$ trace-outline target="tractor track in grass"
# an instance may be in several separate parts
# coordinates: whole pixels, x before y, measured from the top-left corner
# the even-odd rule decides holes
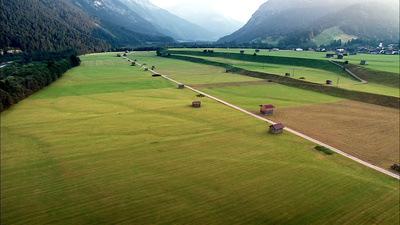
[[[375,170],[390,176],[396,179],[400,180],[400,176],[384,169],[362,160],[357,158],[338,149],[326,144],[319,141],[301,133],[287,127],[283,128],[289,132],[308,140],[319,145],[326,147],[334,151],[339,154],[355,161]],[[188,86],[185,85],[185,87],[193,91],[208,97],[214,100],[233,108],[247,114],[256,118],[267,122],[271,124],[276,124],[276,122],[267,119],[263,117],[259,116],[241,108],[224,101],[215,97]],[[171,81],[178,84],[183,84],[179,82],[157,72],[140,64],[136,62],[138,65],[146,69],[151,72]],[[127,59],[133,62],[133,61],[127,58],[125,59]]]

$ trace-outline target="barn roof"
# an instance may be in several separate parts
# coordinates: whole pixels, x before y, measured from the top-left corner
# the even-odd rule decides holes
[[[283,129],[285,126],[281,123],[276,123],[278,124],[270,125],[270,127],[274,127],[274,129],[278,130],[279,129]]]
[[[263,105],[259,105],[262,106],[263,108],[270,109],[275,108],[275,106],[271,104],[267,104]]]

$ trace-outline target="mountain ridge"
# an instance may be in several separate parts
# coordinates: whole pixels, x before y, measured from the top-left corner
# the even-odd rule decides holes
[[[218,43],[231,42],[237,42],[242,43],[247,42],[264,41],[268,39],[294,39],[299,38],[298,33],[307,33],[302,43],[308,42],[320,33],[327,29],[338,26],[348,35],[358,36],[362,38],[395,39],[396,33],[398,33],[398,20],[392,18],[398,18],[398,7],[393,6],[396,1],[385,1],[384,3],[375,1],[349,0],[330,0],[326,1],[310,0],[269,0],[262,5],[253,15],[251,19],[239,30],[218,40]],[[391,33],[387,36],[385,33]],[[379,32],[374,31],[379,30]]]

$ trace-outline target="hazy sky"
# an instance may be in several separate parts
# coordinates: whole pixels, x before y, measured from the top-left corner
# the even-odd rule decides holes
[[[175,5],[179,3],[186,2],[184,3],[191,2],[196,2],[209,3],[214,8],[219,11],[224,15],[237,20],[241,21],[245,23],[250,19],[252,15],[263,3],[268,0],[247,0],[243,1],[221,0],[149,0],[154,4],[162,8]]]

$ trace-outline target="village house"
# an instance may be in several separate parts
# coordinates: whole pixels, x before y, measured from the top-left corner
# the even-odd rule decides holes
[[[278,124],[270,125],[269,130],[272,133],[276,134],[281,133],[283,132],[283,128],[286,127],[281,123],[276,123]]]

